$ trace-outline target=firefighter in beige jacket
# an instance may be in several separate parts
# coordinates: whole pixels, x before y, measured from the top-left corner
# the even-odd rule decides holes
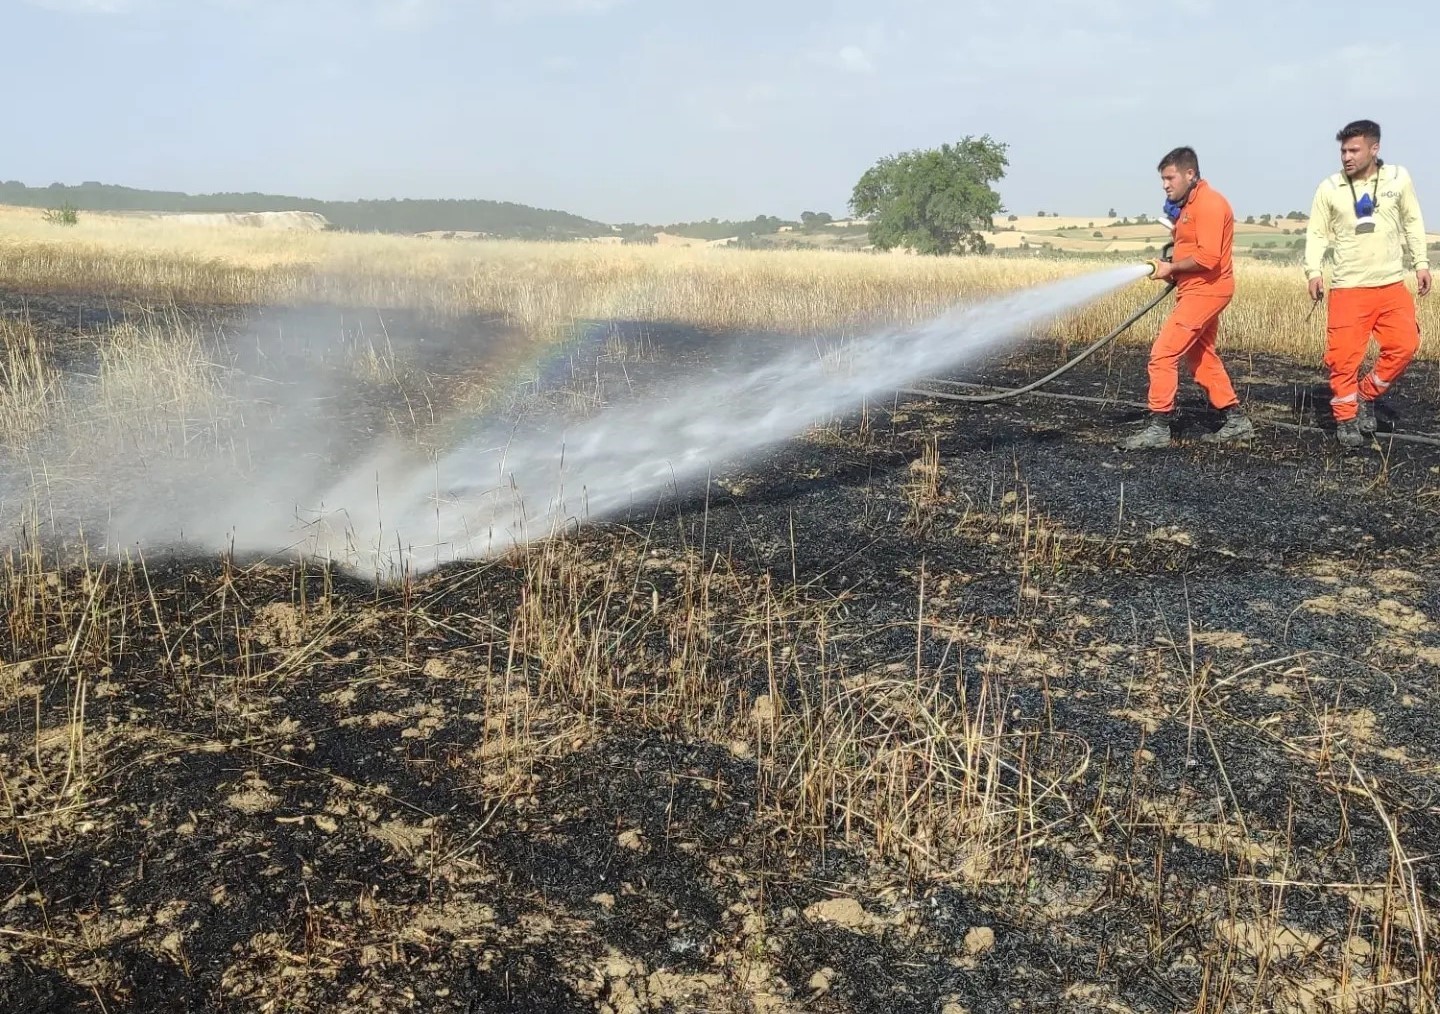
[[[1305,270],[1313,300],[1324,299],[1323,260],[1328,250],[1333,257],[1325,362],[1330,371],[1331,407],[1337,426],[1337,439],[1346,446],[1361,446],[1376,430],[1373,401],[1384,394],[1402,375],[1417,351],[1420,339],[1414,299],[1406,286],[1405,253],[1412,259],[1420,295],[1428,295],[1431,281],[1423,218],[1409,173],[1399,166],[1387,165],[1379,157],[1380,127],[1364,120],[1349,124],[1338,133],[1343,171],[1322,181],[1314,197],[1305,246]],[[1358,376],[1372,333],[1381,348],[1374,370],[1362,380]]]

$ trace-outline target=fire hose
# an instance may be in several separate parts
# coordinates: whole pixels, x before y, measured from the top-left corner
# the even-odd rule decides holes
[[[1110,332],[1096,340],[1074,357],[1046,375],[1019,388],[984,391],[973,394],[960,394],[953,391],[939,391],[920,388],[901,388],[898,393],[975,404],[995,403],[1033,393],[1067,373],[1113,342],[1158,305],[1176,288],[1171,280],[1161,291]],[[1440,434],[1390,433],[1384,435],[1389,440],[1440,447]],[[1040,392],[1039,396],[1071,401],[1116,404],[1115,400],[1075,394]],[[1272,418],[1256,417],[1255,422],[1296,432],[1304,432],[1318,428],[1298,423],[1289,423]],[[978,388],[983,385],[949,381],[931,381],[953,388]],[[1170,261],[1174,242],[1165,244],[1160,260]],[[1144,408],[1143,403],[1119,402]],[[1319,305],[1318,300],[1310,313]]]
[[[1043,387],[1069,372],[1112,343],[1163,301],[1175,289],[1175,282],[1170,280],[1159,293],[1132,314],[1116,328],[1093,342],[1074,357],[1048,374],[1019,388],[993,391],[970,395],[948,394],[947,399],[971,403],[992,403],[1019,397]],[[1170,261],[1174,242],[1165,244],[1160,260]],[[901,393],[922,393],[905,388]]]

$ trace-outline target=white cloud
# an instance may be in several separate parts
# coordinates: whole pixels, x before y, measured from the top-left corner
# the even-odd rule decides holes
[[[68,13],[95,14],[113,14],[129,12],[134,6],[132,0],[22,0],[32,6]]]
[[[863,49],[854,45],[845,45],[837,52],[837,65],[844,70],[856,73],[873,73],[874,67],[870,58]]]
[[[396,29],[413,29],[429,22],[436,13],[434,4],[429,0],[380,0],[375,6],[373,15],[376,23],[382,27]]]
[[[493,14],[505,20],[519,20],[527,18],[577,14],[600,15],[629,4],[633,0],[489,0],[485,5]]]
[[[1336,62],[1348,81],[1347,97],[1351,102],[1406,98],[1413,94],[1414,86],[1410,71],[1416,64],[1418,53],[1411,52],[1408,47],[1394,42],[1380,44],[1355,43],[1342,46],[1336,54]]]
[[[320,13],[321,9],[333,16],[353,16],[357,9],[368,11],[374,23],[387,29],[412,29],[431,24],[449,14],[463,11],[471,5],[460,0],[315,0],[309,12],[283,0],[197,0],[203,6],[243,10],[281,10],[291,13]],[[629,4],[634,0],[484,0],[479,6],[501,20],[515,21],[540,17],[570,15],[601,15]],[[143,7],[186,7],[178,0],[20,0],[32,6],[68,13],[83,14],[115,14],[135,12]]]
[[[841,72],[855,74],[873,74],[875,70],[874,62],[866,49],[854,44],[845,44],[836,49],[820,49],[814,50],[805,55],[805,59],[810,63]]]

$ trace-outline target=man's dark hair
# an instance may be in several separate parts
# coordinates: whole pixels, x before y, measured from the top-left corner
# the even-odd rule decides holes
[[[1336,136],[1336,141],[1341,143],[1356,138],[1363,138],[1373,143],[1379,142],[1381,138],[1381,129],[1378,123],[1370,120],[1357,120],[1348,124],[1339,131]]]
[[[1194,149],[1189,147],[1177,147],[1166,154],[1157,166],[1157,172],[1162,172],[1169,167],[1173,167],[1180,171],[1193,170],[1198,178],[1200,174],[1198,157]]]

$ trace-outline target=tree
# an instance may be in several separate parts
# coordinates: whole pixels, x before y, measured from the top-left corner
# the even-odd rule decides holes
[[[1254,215],[1248,215],[1245,220],[1245,224],[1250,225],[1255,224],[1255,219]]]
[[[991,184],[1002,179],[1008,166],[1007,145],[986,135],[977,139],[969,135],[957,143],[926,150],[915,150],[883,158],[863,174],[852,194],[850,205],[853,215],[870,218],[869,238],[879,250],[907,246],[923,254],[948,254],[954,252],[983,252],[986,246],[979,230],[993,228],[993,216],[1006,210]]]
[[[1118,212],[1112,207],[1108,213],[1108,217],[1112,219],[1116,218]]]
[[[47,223],[69,226],[78,225],[78,209],[72,204],[65,202],[58,207],[47,209],[44,213],[43,218]]]

